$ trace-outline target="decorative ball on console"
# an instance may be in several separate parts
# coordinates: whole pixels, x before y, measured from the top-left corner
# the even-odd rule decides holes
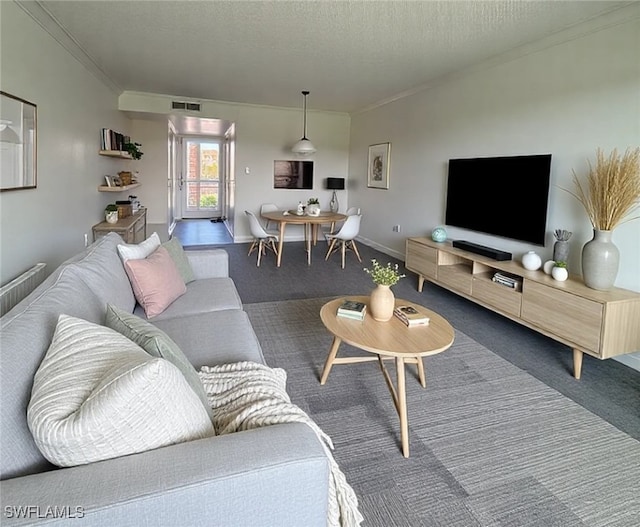
[[[525,269],[530,270],[538,270],[542,265],[542,261],[539,255],[534,251],[529,251],[523,255],[522,259],[522,263]]]
[[[433,241],[440,243],[446,241],[447,237],[447,233],[444,227],[440,226],[438,226],[432,230],[431,236]]]
[[[552,275],[551,274],[556,262],[553,260],[549,260],[544,263],[543,268],[544,273],[548,275]]]

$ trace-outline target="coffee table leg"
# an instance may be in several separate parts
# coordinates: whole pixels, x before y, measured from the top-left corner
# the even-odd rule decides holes
[[[402,450],[404,457],[409,458],[408,420],[407,413],[406,397],[405,374],[405,367],[404,360],[401,356],[396,358],[397,380],[398,412],[400,420]]]
[[[424,366],[422,357],[417,357],[417,366],[419,379],[421,384],[423,388],[426,388],[426,379]]]
[[[328,355],[323,371],[320,382],[321,385],[324,385],[328,377],[337,354],[341,341],[338,337],[334,337],[333,342]]]

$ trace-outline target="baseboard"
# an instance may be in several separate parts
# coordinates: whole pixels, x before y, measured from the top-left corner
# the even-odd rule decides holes
[[[640,371],[640,353],[634,353],[632,354],[623,355],[612,358],[615,360],[635,370]]]
[[[361,236],[357,236],[356,241],[373,248],[383,253],[393,257],[404,262],[405,258],[405,253],[393,250],[385,246],[379,244],[373,241]]]

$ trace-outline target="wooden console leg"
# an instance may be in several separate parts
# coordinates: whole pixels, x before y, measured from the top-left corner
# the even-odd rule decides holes
[[[574,373],[574,377],[579,380],[581,376],[582,365],[583,359],[583,352],[577,349],[573,349],[573,357]]]
[[[422,275],[418,275],[418,292],[422,292],[423,290],[423,285],[425,280],[423,276]]]

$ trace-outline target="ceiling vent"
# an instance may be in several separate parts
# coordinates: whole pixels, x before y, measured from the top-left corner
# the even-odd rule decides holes
[[[182,101],[172,101],[172,109],[176,110],[180,110],[196,112],[201,112],[201,104],[197,103]]]

